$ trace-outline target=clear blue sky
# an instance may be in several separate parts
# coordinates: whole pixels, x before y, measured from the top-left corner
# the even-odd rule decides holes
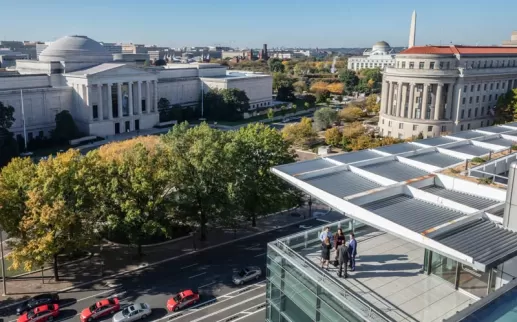
[[[378,40],[385,40],[393,46],[407,46],[411,12],[417,10],[417,45],[448,43],[465,44],[500,44],[502,40],[510,39],[511,30],[517,30],[517,0],[433,0],[429,1],[415,0],[366,0],[362,1],[338,0],[317,1],[309,0],[132,0],[21,0],[17,1],[1,0],[0,5],[0,40],[35,40],[50,41],[65,35],[77,34],[86,35],[98,41],[142,43],[176,47],[181,46],[211,45],[260,47],[265,42],[271,47],[281,46],[322,47],[369,47]]]

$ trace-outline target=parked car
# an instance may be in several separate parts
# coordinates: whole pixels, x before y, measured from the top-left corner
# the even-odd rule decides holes
[[[134,304],[129,306],[125,308],[121,311],[115,314],[112,319],[113,322],[128,322],[137,320],[144,319],[151,314],[151,310],[150,306],[146,303],[140,303],[138,304]]]
[[[45,304],[32,309],[27,312],[23,314],[18,318],[17,322],[49,322],[54,320],[59,314],[59,304]]]
[[[233,282],[237,285],[241,285],[251,280],[254,280],[259,279],[262,274],[261,270],[259,267],[255,266],[250,266],[243,269],[232,277]]]
[[[59,296],[56,294],[45,293],[47,294],[43,294],[37,295],[25,301],[18,306],[16,310],[18,316],[29,311],[37,307],[47,304],[57,304],[59,301]]]
[[[106,316],[111,315],[120,310],[120,303],[118,298],[112,298],[108,299],[104,299],[95,303],[95,304],[81,311],[80,320],[83,322],[90,322],[98,318]]]
[[[189,290],[185,290],[180,292],[171,298],[167,302],[167,311],[177,311],[184,308],[194,305],[199,302],[200,296],[198,291]]]

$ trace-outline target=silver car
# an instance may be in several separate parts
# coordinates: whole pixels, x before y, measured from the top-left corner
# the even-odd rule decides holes
[[[151,309],[149,305],[145,303],[140,303],[138,304],[134,304],[127,307],[122,310],[114,315],[112,321],[115,322],[128,322],[147,318],[151,313]]]
[[[248,281],[253,280],[259,279],[262,274],[261,270],[259,267],[255,266],[250,266],[243,269],[238,273],[234,275],[232,279],[235,284],[237,285],[241,285]]]

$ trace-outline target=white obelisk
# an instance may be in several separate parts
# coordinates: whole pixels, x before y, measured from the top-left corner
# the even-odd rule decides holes
[[[409,37],[409,41],[408,48],[415,46],[416,27],[416,11],[413,11],[412,17],[411,20],[410,32]]]

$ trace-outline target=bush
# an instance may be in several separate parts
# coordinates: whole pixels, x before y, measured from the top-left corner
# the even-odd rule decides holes
[[[485,162],[486,160],[482,158],[478,157],[476,157],[472,159],[471,162],[472,163],[480,164]]]
[[[478,178],[478,183],[481,184],[489,185],[493,183],[493,182],[492,178]]]

